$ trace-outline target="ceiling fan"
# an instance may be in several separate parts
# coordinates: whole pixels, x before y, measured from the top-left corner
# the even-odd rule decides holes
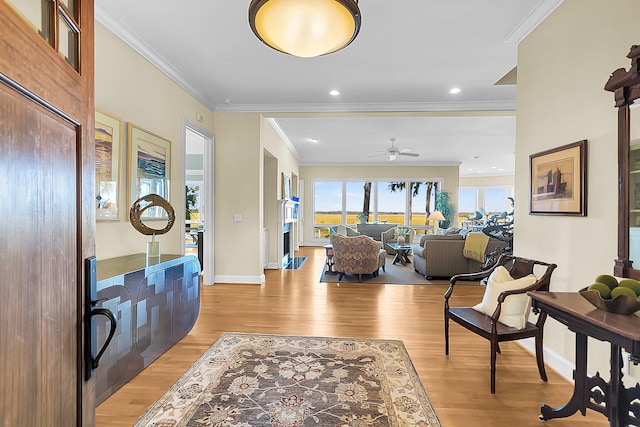
[[[393,161],[396,160],[397,156],[419,157],[420,153],[414,153],[409,149],[401,149],[395,146],[395,138],[390,138],[391,146],[387,148],[385,153],[377,155],[389,155],[389,161]]]

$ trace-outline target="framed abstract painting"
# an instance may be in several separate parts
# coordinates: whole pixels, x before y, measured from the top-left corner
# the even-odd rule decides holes
[[[169,201],[169,189],[171,158],[171,142],[163,138],[129,123],[128,128],[128,140],[129,144],[128,159],[129,170],[128,181],[128,209],[141,197],[150,194],[156,194]],[[167,215],[165,210],[158,205],[145,210],[141,218],[152,219],[166,219]]]
[[[120,187],[120,174],[122,126],[121,120],[103,112],[95,111],[95,129],[96,181],[96,220],[100,221],[109,220],[119,220]]]

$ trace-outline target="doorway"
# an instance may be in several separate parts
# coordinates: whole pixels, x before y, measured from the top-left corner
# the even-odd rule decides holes
[[[183,247],[183,254],[197,256],[200,262],[204,277],[204,284],[212,284],[213,274],[213,187],[213,136],[185,119],[183,124],[184,154],[184,201],[185,217]]]

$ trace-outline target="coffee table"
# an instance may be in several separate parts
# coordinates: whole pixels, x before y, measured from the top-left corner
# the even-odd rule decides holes
[[[402,265],[406,265],[412,261],[408,257],[411,250],[411,245],[406,244],[402,245],[398,245],[397,243],[389,243],[387,245],[397,252],[396,253],[392,264],[398,263],[396,262],[401,262]]]

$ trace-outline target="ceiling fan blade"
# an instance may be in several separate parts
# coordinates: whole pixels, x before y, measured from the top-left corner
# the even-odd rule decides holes
[[[419,153],[405,152],[399,152],[398,155],[404,156],[419,157],[420,154]]]

